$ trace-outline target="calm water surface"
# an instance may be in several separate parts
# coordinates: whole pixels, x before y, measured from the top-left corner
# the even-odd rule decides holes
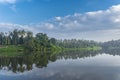
[[[95,51],[84,51],[82,52],[66,52],[55,55],[51,53],[40,54],[32,55],[25,57],[0,57],[0,80],[120,80],[120,59],[119,52],[115,54],[114,52],[113,54],[109,52],[107,53],[103,53]]]

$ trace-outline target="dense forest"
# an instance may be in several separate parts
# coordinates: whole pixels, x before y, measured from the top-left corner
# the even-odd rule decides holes
[[[50,48],[51,46],[51,42],[54,42],[50,40],[52,39],[49,39],[47,35],[42,33],[39,33],[34,36],[36,37],[34,37],[32,32],[23,30],[18,30],[16,29],[11,32],[4,32],[6,33],[1,32],[0,35],[0,43],[1,47],[5,46],[9,45],[7,46],[11,45],[25,47],[23,48],[30,51],[34,51],[34,50],[38,51],[39,49],[46,48]]]
[[[7,32],[1,32],[0,35],[0,45],[1,49],[3,47],[9,47],[9,46],[13,48],[15,47],[16,48],[18,47],[20,52],[20,50],[36,51],[46,50],[57,49],[72,48],[84,48],[91,47],[91,48],[96,46],[100,46],[98,45],[100,44],[94,41],[85,40],[69,39],[60,40],[53,38],[48,37],[47,34],[43,33],[32,34],[34,33],[30,31],[20,30],[15,29],[15,30]]]

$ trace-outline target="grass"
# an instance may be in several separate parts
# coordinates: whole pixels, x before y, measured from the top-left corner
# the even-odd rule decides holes
[[[52,51],[60,51],[64,49],[58,46],[52,45]]]
[[[21,46],[10,45],[8,46],[2,47],[0,48],[0,52],[17,52],[20,51],[18,52],[23,51],[23,47]]]
[[[95,50],[93,51],[97,50],[101,50],[103,48],[96,46],[92,47],[88,47],[82,48],[66,48],[62,50],[67,51],[74,51],[77,50],[75,51],[86,50]]]
[[[0,48],[0,56],[19,56],[23,55],[23,47],[21,46],[9,45],[10,46],[5,46]]]
[[[23,46],[9,45],[10,46],[1,47],[0,50],[0,56],[19,56],[24,55],[24,47]],[[78,48],[63,48],[56,46],[52,45],[52,47],[51,51],[54,52],[68,51],[74,51],[87,50],[100,50],[103,48],[96,46],[92,47]]]

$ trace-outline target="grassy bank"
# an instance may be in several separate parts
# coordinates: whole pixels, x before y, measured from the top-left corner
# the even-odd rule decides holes
[[[4,46],[0,47],[0,56],[19,56],[24,55],[23,52],[23,47],[21,46],[10,45],[8,46]]]
[[[77,50],[75,51],[87,50],[101,50],[103,48],[96,46],[92,47],[88,47],[82,48],[64,48],[63,51],[74,51]]]
[[[0,56],[19,56],[24,55],[24,47],[22,46],[8,45],[10,46],[6,46],[0,47]],[[56,46],[52,45],[51,49],[49,49],[51,51],[57,53],[57,52],[66,51],[75,51],[88,50],[100,50],[103,48],[96,46],[92,47],[80,48],[63,48]],[[45,49],[45,53],[47,50],[47,49]]]
[[[8,46],[4,46],[0,48],[0,52],[20,52],[24,50],[25,49],[21,46],[10,45]]]

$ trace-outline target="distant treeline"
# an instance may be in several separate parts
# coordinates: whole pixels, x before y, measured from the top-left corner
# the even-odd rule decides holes
[[[99,46],[103,47],[104,50],[108,50],[119,49],[120,51],[120,39],[118,40],[113,40],[106,42],[101,43],[101,45]]]
[[[75,39],[66,39],[62,40],[57,40],[56,45],[61,47],[68,48],[83,48],[90,47],[99,46],[99,43],[91,40],[81,40],[77,39],[79,40]]]

